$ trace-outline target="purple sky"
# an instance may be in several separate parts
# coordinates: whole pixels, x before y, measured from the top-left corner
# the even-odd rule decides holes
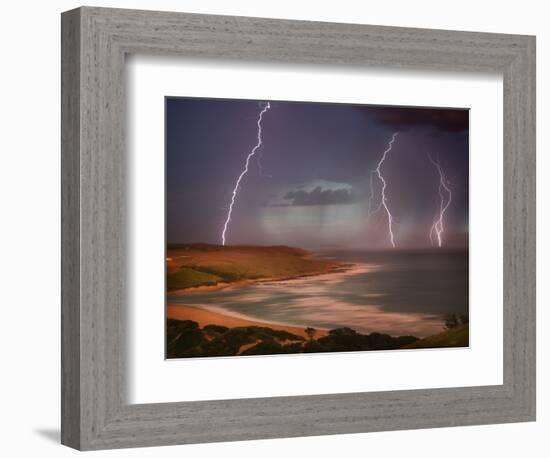
[[[394,132],[399,134],[381,169],[387,184],[387,202],[395,222],[394,231],[397,248],[424,248],[430,246],[429,232],[439,208],[439,174],[429,159],[428,153],[442,165],[452,192],[452,201],[446,214],[443,246],[451,248],[468,247],[468,111],[463,109],[406,108],[359,105],[270,101],[271,108],[263,117],[263,146],[250,164],[249,172],[242,181],[227,234],[227,244],[291,245],[314,249],[328,247],[385,249],[390,247],[386,214],[381,211],[367,218],[371,174]],[[260,101],[182,98],[166,97],[166,222],[168,243],[219,243],[234,185],[257,138],[257,118],[261,108]],[[380,183],[375,181],[375,202],[379,202]]]

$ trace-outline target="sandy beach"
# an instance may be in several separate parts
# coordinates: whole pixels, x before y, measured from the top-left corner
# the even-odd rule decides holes
[[[270,323],[270,322],[257,321],[211,311],[194,307],[183,305],[168,304],[166,311],[166,318],[180,320],[191,320],[197,322],[201,328],[210,324],[215,324],[225,326],[229,328],[249,326],[255,326],[268,327],[275,330],[282,330],[307,338],[305,331],[305,327],[299,327],[290,325]],[[318,329],[315,338],[320,337],[328,334],[328,330]]]

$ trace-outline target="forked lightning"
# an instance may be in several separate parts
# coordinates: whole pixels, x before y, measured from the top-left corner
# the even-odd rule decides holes
[[[260,112],[257,121],[257,142],[246,158],[245,164],[243,169],[236,181],[232,193],[230,203],[221,236],[223,247],[226,243],[226,235],[231,218],[238,191],[242,180],[249,170],[249,165],[251,160],[262,145],[262,122],[263,116],[271,107],[269,102],[267,102]]]

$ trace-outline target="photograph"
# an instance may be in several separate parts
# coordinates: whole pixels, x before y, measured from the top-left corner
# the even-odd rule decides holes
[[[550,26],[543,2],[497,3],[467,0],[449,5],[429,0],[383,3],[340,1],[96,1],[83,6],[67,0],[3,3],[2,143],[2,333],[2,457],[74,458],[78,452],[94,452],[89,458],[301,458],[334,458],[346,453],[409,458],[462,458],[477,450],[499,458],[543,457],[549,446],[550,316],[545,309],[550,300],[550,245],[543,236],[550,231],[550,162],[545,134],[550,117]],[[22,300],[29,289],[39,293],[34,301]]]
[[[469,346],[469,110],[461,108],[404,107],[305,102],[165,97],[166,196],[166,358],[185,358],[460,347]]]

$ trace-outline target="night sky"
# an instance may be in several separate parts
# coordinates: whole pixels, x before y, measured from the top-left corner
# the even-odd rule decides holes
[[[430,247],[429,232],[439,209],[439,175],[428,154],[440,163],[452,191],[452,201],[446,214],[443,247],[466,248],[468,241],[468,179],[469,159],[468,136],[469,118],[467,109],[404,108],[361,105],[270,101],[271,109],[263,116],[263,147],[251,161],[248,174],[242,180],[227,233],[227,244],[290,245],[313,249],[332,248],[376,249],[390,248],[386,215],[380,211],[368,218],[371,171],[375,168],[394,131],[399,134],[381,169],[387,184],[387,202],[393,216],[395,240],[398,248],[411,249]],[[175,98],[166,97],[166,227],[168,243],[221,243],[221,235],[234,185],[244,166],[245,159],[257,142],[257,118],[265,102],[238,100]],[[375,202],[379,202],[380,182],[375,180]]]

